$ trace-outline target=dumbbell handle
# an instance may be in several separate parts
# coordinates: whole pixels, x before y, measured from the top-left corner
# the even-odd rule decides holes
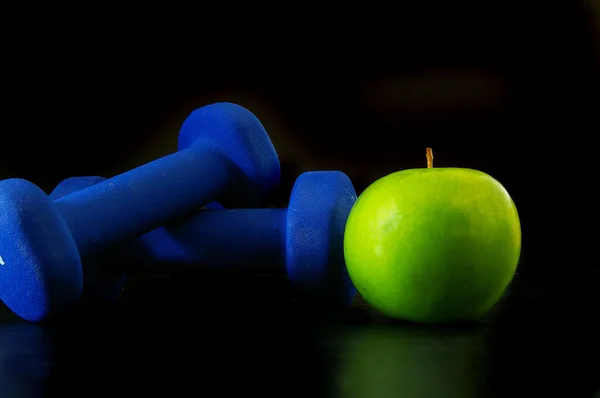
[[[157,229],[139,238],[133,248],[125,254],[131,261],[123,265],[129,269],[119,271],[126,273],[139,271],[148,272],[161,272],[188,271],[200,268],[205,269],[246,271],[279,274],[286,274],[286,231],[287,209],[235,209],[233,210],[201,210],[196,214],[173,228],[165,227]]]
[[[81,256],[85,256],[107,247],[116,242],[133,238],[171,220],[184,216],[194,209],[213,201],[227,190],[227,184],[235,170],[225,157],[208,146],[199,143],[184,150],[171,154],[67,196],[57,199],[54,203],[65,220],[78,247]],[[191,181],[195,187],[189,187]]]

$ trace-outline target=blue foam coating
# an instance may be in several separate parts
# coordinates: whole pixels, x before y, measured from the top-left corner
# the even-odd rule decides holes
[[[181,218],[198,207],[217,201],[225,205],[229,196],[246,206],[255,206],[262,195],[279,182],[280,166],[276,152],[264,128],[252,113],[238,105],[227,103],[217,103],[194,111],[185,121],[180,132],[180,151],[156,160],[85,189],[60,198],[54,202],[59,211],[63,216],[82,255],[97,252],[110,246],[149,231],[174,219]]]
[[[36,185],[21,179],[0,180],[0,250],[0,297],[9,308],[24,320],[40,321],[51,315],[66,312],[81,295],[83,279],[80,258],[75,243],[65,222],[46,194]]]
[[[199,217],[172,227],[160,227],[132,241],[126,243],[109,252],[83,258],[84,298],[93,301],[112,301],[117,298],[125,283],[126,276],[112,268],[116,262],[127,265],[126,273],[139,271],[150,272],[164,272],[167,264],[169,272],[182,272],[193,271],[201,266],[232,270],[244,271],[248,268],[243,265],[238,253],[232,250],[222,251],[222,241],[229,238],[232,248],[240,245],[254,247],[253,251],[242,262],[255,264],[254,271],[285,273],[285,220],[286,209],[275,209],[267,214],[251,210],[231,210],[227,212],[219,211],[225,208],[214,201],[214,210],[202,211],[203,217]],[[90,177],[73,177],[62,181],[49,195],[53,201],[106,180],[104,177],[92,176]],[[239,225],[239,228],[253,228],[250,233],[231,236],[225,229],[219,229],[224,234],[215,234],[212,226],[216,223],[222,223],[226,225]],[[190,242],[189,237],[193,237],[194,242],[200,241],[204,244],[188,246]],[[202,258],[203,264],[198,263],[198,258]]]
[[[35,185],[20,179],[0,181],[0,227],[3,232],[0,241],[0,297],[18,316],[31,321],[42,321],[73,306],[80,298],[83,286],[80,256],[85,257],[131,239],[214,201],[254,206],[266,192],[265,188],[270,188],[278,183],[280,174],[278,156],[264,128],[251,112],[235,104],[217,103],[192,113],[181,130],[180,151],[60,198],[53,202]]]
[[[194,110],[185,120],[179,134],[178,148],[181,153],[200,144],[204,144],[214,152],[219,153],[228,160],[228,164],[237,178],[228,185],[226,194],[218,198],[218,202],[227,208],[248,207],[256,207],[264,196],[280,179],[280,163],[274,147],[262,124],[256,116],[241,106],[229,103],[217,103]]]
[[[355,190],[348,176],[342,172],[328,171],[302,173],[298,178],[293,188],[288,208],[287,227],[287,274],[295,285],[302,286],[306,293],[318,300],[324,297],[330,298],[335,305],[349,306],[356,295],[356,290],[348,274],[343,251],[343,242],[346,223],[350,212],[357,198]]]
[[[97,184],[106,180],[106,177],[94,176],[84,176],[80,177],[74,177],[68,178],[60,182],[48,196],[51,201],[55,201],[63,197],[75,192],[79,191]]]
[[[287,209],[230,209],[228,210],[202,210],[190,218],[176,225],[168,226],[153,231],[140,237],[144,250],[143,258],[151,260],[136,262],[145,268],[132,271],[175,272],[183,272],[201,269],[210,269],[226,271],[247,271],[282,274],[286,273],[285,261],[286,257],[285,240]]]
[[[101,254],[86,257],[82,258],[83,272],[83,290],[82,295],[85,300],[95,302],[99,301],[106,302],[112,301],[116,299],[120,293],[126,281],[126,275],[111,268],[116,259],[125,258],[131,259],[133,257],[126,257],[126,254],[139,256],[143,254],[145,249],[135,240],[127,242]],[[53,191],[49,194],[49,198],[53,201],[106,180],[106,178],[98,176],[91,176],[89,177],[74,177],[66,179],[57,185]]]
[[[347,271],[343,254],[343,237],[347,218],[356,198],[356,193],[349,178],[343,173],[338,171],[305,172],[295,182],[288,209],[260,209],[202,210],[179,224],[159,228],[140,237],[130,247],[118,254],[143,268],[130,267],[122,272],[182,272],[213,268],[223,270],[245,271],[287,274],[292,282],[307,298],[316,300],[319,305],[345,308],[350,304],[356,293]],[[109,282],[103,287],[111,292],[116,289]],[[103,282],[93,284],[95,289],[102,291]]]

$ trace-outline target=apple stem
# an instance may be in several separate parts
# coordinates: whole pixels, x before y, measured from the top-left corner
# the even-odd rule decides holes
[[[433,153],[431,148],[426,148],[427,167],[428,168],[433,168]]]

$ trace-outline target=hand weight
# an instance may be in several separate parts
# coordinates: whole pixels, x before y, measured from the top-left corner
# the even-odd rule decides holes
[[[185,120],[179,134],[179,151],[54,201],[33,183],[20,179],[0,180],[0,297],[18,316],[30,321],[41,321],[70,308],[79,300],[83,285],[81,258],[133,238],[185,215],[199,207],[216,201],[226,206],[256,206],[263,194],[279,181],[280,165],[275,149],[262,124],[250,111],[232,103],[216,103],[196,110]]]
[[[84,279],[86,294],[93,299],[114,299],[122,287],[125,273],[136,272],[160,272],[175,273],[209,269],[287,274],[292,284],[307,298],[316,301],[318,305],[346,308],[355,296],[355,290],[346,270],[343,251],[343,238],[346,220],[357,196],[351,182],[344,173],[336,171],[304,172],[297,180],[293,188],[288,209],[259,209],[203,210],[176,225],[162,227],[144,235],[123,247],[118,253],[84,262]],[[75,177],[63,181],[49,196],[54,197],[65,195],[101,181],[103,177]]]

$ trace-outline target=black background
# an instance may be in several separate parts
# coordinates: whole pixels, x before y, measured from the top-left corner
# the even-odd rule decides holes
[[[506,299],[497,308],[488,333],[413,329],[405,326],[392,332],[368,328],[372,341],[389,332],[402,342],[424,333],[439,350],[414,352],[415,359],[436,353],[437,365],[417,369],[428,374],[451,374],[457,363],[451,353],[462,353],[460,341],[471,340],[474,368],[485,368],[489,396],[533,396],[541,393],[589,397],[596,386],[599,348],[594,324],[598,311],[598,263],[595,259],[596,229],[596,138],[599,131],[600,9],[593,1],[534,4],[454,2],[441,8],[436,4],[413,6],[405,3],[383,8],[374,4],[314,7],[293,5],[242,10],[231,4],[215,11],[211,3],[166,10],[30,10],[9,26],[3,52],[0,178],[19,177],[33,181],[49,193],[60,180],[75,175],[111,176],[175,151],[179,127],[191,110],[215,101],[231,101],[247,107],[261,119],[279,152],[283,170],[283,183],[273,199],[273,205],[285,206],[294,177],[305,170],[338,169],[348,173],[359,193],[376,179],[396,170],[425,166],[425,147],[433,147],[435,166],[469,167],[490,173],[507,188],[516,203],[522,222],[523,244],[519,275]],[[314,348],[315,344],[333,345],[313,337],[310,326],[292,323],[293,315],[257,315],[256,303],[266,307],[284,299],[273,300],[274,288],[270,282],[227,281],[230,291],[254,295],[251,304],[220,296],[220,284],[175,280],[158,283],[162,292],[155,297],[156,280],[143,278],[131,281],[130,292],[141,286],[147,297],[126,301],[119,327],[62,332],[57,337],[67,347],[55,362],[63,364],[54,388],[61,392],[72,375],[100,387],[94,372],[107,372],[130,391],[152,391],[153,387],[142,387],[149,378],[165,388],[189,388],[199,376],[180,361],[212,363],[214,380],[203,378],[204,387],[229,391],[241,385],[249,391],[266,393],[294,385],[297,396],[313,396],[331,383],[326,376],[335,361]],[[183,321],[191,305],[186,290],[209,302],[193,320],[206,325],[200,330]],[[192,345],[201,332],[213,346],[211,350]],[[227,372],[244,380],[221,383]],[[97,339],[110,341],[117,349],[109,350]],[[128,353],[110,365],[119,349]],[[481,396],[468,393],[455,386],[463,397]],[[392,352],[399,344],[379,348]],[[256,294],[268,284],[270,293]],[[298,360],[313,364],[304,369]],[[404,363],[411,368],[417,359]]]
[[[48,191],[64,178],[76,175],[102,175],[108,177],[175,151],[179,127],[191,110],[214,101],[234,101],[250,109],[263,121],[281,157],[285,177],[276,203],[284,206],[292,183],[300,172],[313,169],[339,169],[349,174],[359,192],[379,177],[401,169],[424,166],[425,146],[434,147],[435,165],[477,168],[497,178],[510,191],[521,215],[523,227],[523,258],[521,270],[576,269],[594,266],[584,254],[592,244],[594,183],[595,135],[598,131],[598,12],[592,3],[563,2],[538,8],[531,6],[454,4],[450,7],[419,7],[346,9],[334,18],[322,11],[307,18],[303,10],[266,22],[254,17],[222,25],[216,22],[228,15],[207,8],[201,15],[186,9],[176,10],[174,20],[149,12],[128,20],[130,13],[100,11],[85,18],[34,19],[9,35],[2,74],[3,98],[1,177],[26,177]],[[180,25],[192,29],[181,32],[174,30]],[[182,19],[188,13],[193,22]]]

